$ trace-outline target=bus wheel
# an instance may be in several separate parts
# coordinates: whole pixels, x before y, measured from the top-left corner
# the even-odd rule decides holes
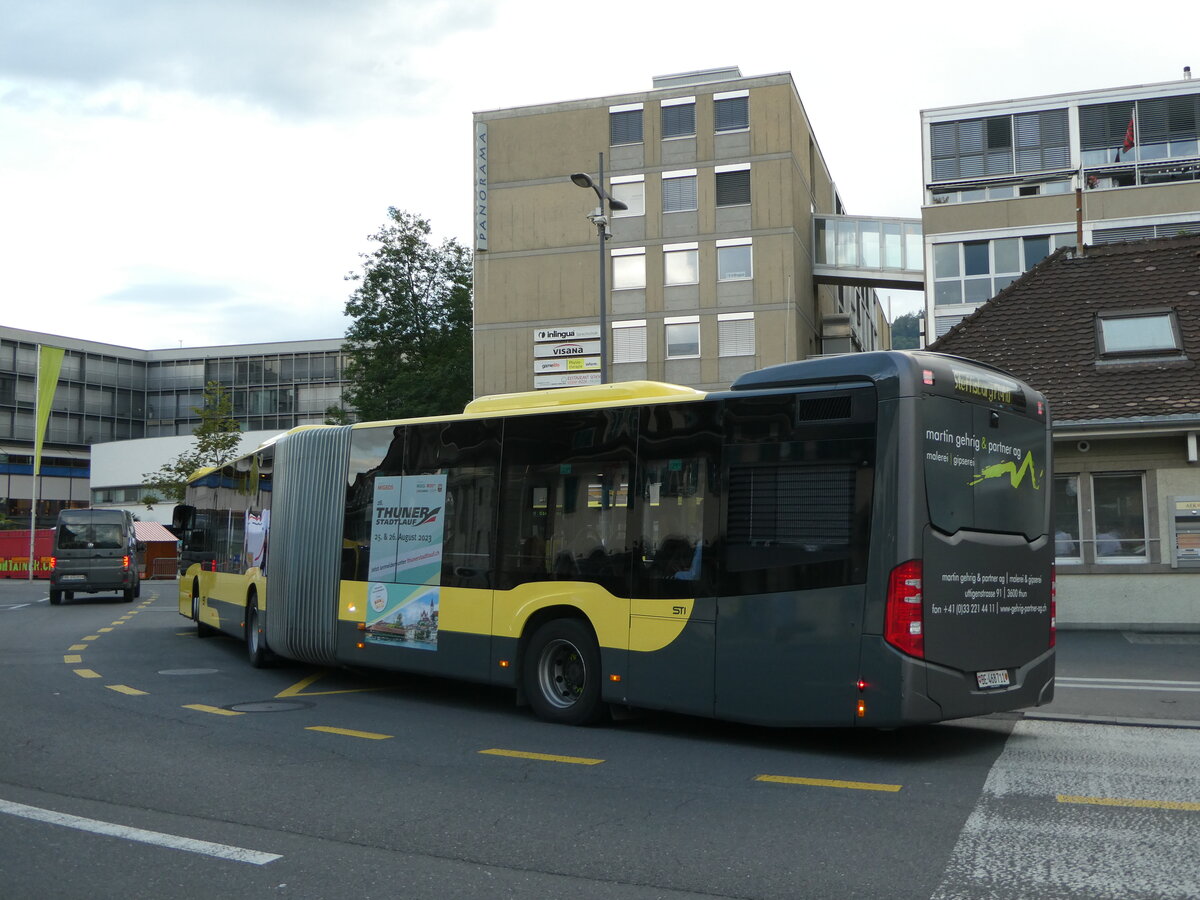
[[[543,720],[564,724],[583,725],[597,722],[603,711],[600,695],[600,656],[597,642],[589,627],[578,619],[557,619],[544,624],[533,634],[524,656],[523,683],[525,694],[536,715]]]
[[[211,636],[216,632],[213,628],[201,622],[200,615],[199,589],[197,580],[193,582],[191,599],[192,603],[192,617],[196,624],[196,630],[198,638],[206,638]]]
[[[49,601],[51,605],[60,605],[62,601],[62,591],[52,589],[49,593]]]
[[[245,639],[248,658],[251,665],[256,668],[263,668],[269,663],[269,652],[266,645],[264,633],[260,620],[256,599],[252,597],[247,607],[245,615]]]

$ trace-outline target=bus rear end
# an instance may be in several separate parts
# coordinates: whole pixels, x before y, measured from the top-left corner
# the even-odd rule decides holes
[[[1055,626],[1052,536],[1050,532],[1051,443],[1045,397],[998,370],[950,357],[914,353],[915,370],[897,403],[901,435],[898,456],[915,455],[915,465],[900,468],[918,476],[909,487],[909,509],[899,517],[879,637],[865,636],[859,722],[865,724],[935,721],[1043,705],[1053,698]],[[891,686],[880,703],[869,704],[872,683]]]

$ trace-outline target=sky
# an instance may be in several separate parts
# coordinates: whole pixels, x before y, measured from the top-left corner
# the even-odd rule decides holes
[[[343,313],[350,283],[391,205],[428,218],[436,237],[470,242],[473,112],[647,90],[656,75],[733,65],[747,77],[790,71],[848,213],[918,217],[921,203],[920,110],[948,105],[1177,80],[1186,64],[1200,72],[1195,0],[1161,0],[1145,10],[1124,3],[987,6],[956,2],[626,2],[575,4],[549,0],[0,0],[0,324],[145,349],[341,337],[349,324]],[[920,293],[882,291],[895,316],[919,308]]]

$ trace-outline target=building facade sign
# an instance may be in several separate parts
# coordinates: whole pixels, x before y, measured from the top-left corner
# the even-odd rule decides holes
[[[488,248],[488,179],[487,125],[483,123],[476,123],[475,156],[474,165],[475,249],[485,252]]]

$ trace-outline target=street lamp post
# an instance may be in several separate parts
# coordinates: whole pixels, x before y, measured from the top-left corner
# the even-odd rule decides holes
[[[570,176],[573,183],[580,187],[592,189],[596,194],[599,206],[587,218],[597,227],[599,250],[599,320],[600,342],[600,380],[602,384],[608,382],[607,285],[606,280],[607,268],[606,241],[612,236],[609,227],[609,219],[605,212],[605,205],[611,211],[628,210],[627,204],[610,196],[604,188],[604,166],[603,155],[601,151],[598,162],[598,176],[595,181],[587,173],[575,173]]]

